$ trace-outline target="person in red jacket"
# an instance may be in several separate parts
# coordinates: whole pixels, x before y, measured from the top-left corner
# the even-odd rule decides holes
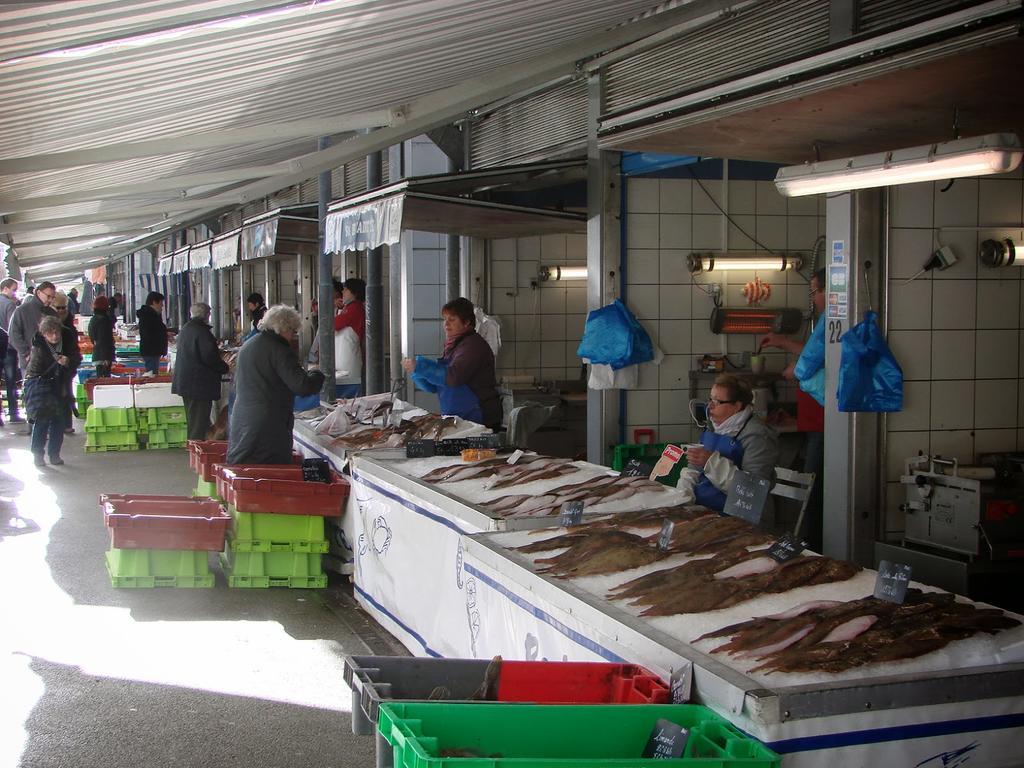
[[[336,397],[343,398],[357,397],[363,395],[362,374],[362,364],[365,346],[365,326],[366,322],[365,307],[365,281],[358,278],[350,278],[343,282],[335,281],[335,315],[334,320],[335,342],[335,368],[338,373],[336,380]],[[358,339],[358,346],[354,342],[351,333]],[[351,329],[350,333],[346,333],[346,329]]]

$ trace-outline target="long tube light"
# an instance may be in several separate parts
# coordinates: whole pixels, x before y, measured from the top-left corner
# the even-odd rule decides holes
[[[1024,267],[1024,243],[1011,238],[1005,238],[1001,240],[987,239],[981,243],[980,260],[984,266],[992,268],[1009,266]]]
[[[538,276],[541,281],[580,281],[587,280],[588,276],[588,268],[585,266],[562,266],[555,265],[551,266],[540,266]]]
[[[774,184],[783,196],[798,196],[955,178],[1010,172],[1018,167],[1024,154],[1020,140],[1015,133],[998,133],[946,142],[842,159],[781,168],[777,173]]]
[[[743,253],[739,252],[722,252],[720,253],[691,253],[687,258],[689,271],[693,274],[704,272],[727,270],[741,270],[784,271],[790,269],[799,270],[802,264],[800,257],[786,254],[780,255],[773,255],[760,252]]]

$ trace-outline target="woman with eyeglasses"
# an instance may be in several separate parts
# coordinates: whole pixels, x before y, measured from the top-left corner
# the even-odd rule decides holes
[[[778,434],[755,414],[751,406],[753,398],[749,383],[731,374],[721,374],[715,380],[708,402],[710,428],[701,435],[701,446],[690,446],[687,450],[687,469],[682,473],[677,488],[691,491],[695,502],[717,511],[723,510],[730,485],[737,470],[743,470],[755,476],[772,479],[778,459]],[[766,523],[770,522],[764,515],[761,520]]]

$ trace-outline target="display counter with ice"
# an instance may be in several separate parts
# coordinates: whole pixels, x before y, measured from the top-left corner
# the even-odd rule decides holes
[[[782,562],[767,554],[775,540],[740,520],[693,509],[620,516],[575,527],[495,532],[464,536],[460,580],[463,584],[474,657],[481,658],[600,660],[639,663],[668,678],[692,665],[693,698],[727,716],[732,722],[786,756],[784,765],[949,765],[969,754],[972,765],[1019,765],[1019,743],[1024,731],[1024,638],[1021,617],[912,582],[902,604],[875,598],[876,572],[804,551]],[[674,524],[659,546],[665,518]]]

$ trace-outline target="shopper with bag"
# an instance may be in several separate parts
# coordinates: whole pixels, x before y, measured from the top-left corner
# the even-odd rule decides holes
[[[60,453],[63,442],[71,380],[81,361],[74,332],[64,327],[57,317],[45,316],[40,320],[38,332],[33,339],[31,351],[25,373],[25,399],[27,415],[33,421],[31,448],[36,466],[45,466],[44,453],[48,454],[50,465],[63,465]]]

